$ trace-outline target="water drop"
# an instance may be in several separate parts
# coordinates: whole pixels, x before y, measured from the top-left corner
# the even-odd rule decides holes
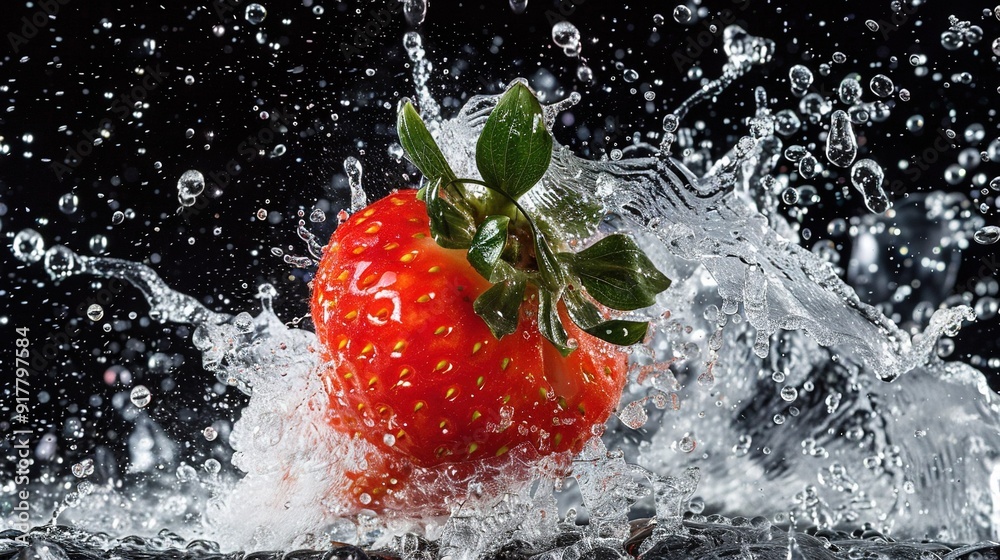
[[[775,113],[775,131],[779,134],[786,137],[790,136],[798,132],[801,126],[801,122],[798,116],[793,110],[788,109],[784,109]]]
[[[509,4],[512,10],[515,14],[519,14],[524,13],[526,9],[528,4],[528,0],[510,0]]]
[[[947,30],[941,34],[940,41],[942,46],[949,51],[954,51],[964,46],[964,41],[961,35],[952,30]]]
[[[111,220],[113,225],[118,225],[124,222],[125,216],[122,211],[115,211],[112,216]]]
[[[363,170],[359,161],[353,157],[349,157],[344,160],[344,169],[347,174],[350,187],[350,212],[354,213],[364,208],[367,204],[367,196],[362,185],[362,180]]]
[[[72,214],[78,210],[79,198],[74,193],[66,193],[60,197],[58,204],[59,210],[66,214]]]
[[[870,88],[878,97],[888,97],[894,92],[894,85],[890,78],[882,74],[878,74],[870,79]]]
[[[553,25],[551,33],[553,41],[556,45],[564,49],[576,49],[580,42],[580,35],[578,29],[571,23],[567,21],[561,21]]]
[[[130,391],[130,400],[135,407],[140,408],[144,408],[151,402],[151,394],[148,388],[143,385],[137,385]]]
[[[796,387],[790,386],[784,386],[780,392],[780,396],[783,400],[787,402],[791,402],[795,400],[798,396],[798,391]]]
[[[798,172],[803,178],[808,179],[815,177],[821,171],[821,166],[815,157],[811,154],[807,154],[799,161],[798,168]]]
[[[983,245],[990,245],[996,243],[1000,238],[1000,227],[994,226],[985,226],[974,233],[973,237],[976,242]]]
[[[253,318],[248,312],[240,312],[234,319],[234,325],[239,332],[246,334],[253,332],[254,328],[254,323]]]
[[[797,203],[799,199],[799,194],[797,190],[793,187],[786,187],[782,192],[781,198],[784,203],[788,205],[793,205]]]
[[[15,235],[11,246],[13,254],[17,259],[27,263],[35,263],[42,259],[45,251],[45,246],[44,241],[40,233],[32,229],[28,228],[20,231]]]
[[[402,0],[403,4],[403,9],[404,15],[408,23],[413,26],[419,26],[424,22],[428,7],[428,0]]]
[[[922,130],[925,124],[924,117],[918,114],[916,114],[909,117],[906,122],[906,126],[907,130],[913,133],[920,132],[918,131]]]
[[[839,110],[832,112],[830,130],[827,138],[826,155],[828,160],[836,166],[846,168],[852,164],[857,154],[858,147],[856,138],[854,134],[851,122],[846,112]]]
[[[838,98],[844,103],[850,105],[856,105],[860,100],[864,91],[858,80],[849,77],[842,80],[838,89]]]
[[[1000,38],[998,38],[993,41],[992,46],[992,51],[996,56],[1000,57]]]
[[[683,5],[677,5],[674,9],[672,14],[675,21],[679,23],[687,23],[691,20],[692,14],[691,10],[687,6]]]
[[[203,437],[208,441],[213,441],[217,438],[218,434],[217,430],[213,426],[209,426],[204,428],[202,432]]]
[[[87,308],[86,313],[87,317],[92,321],[96,322],[103,318],[104,314],[104,310],[102,306],[96,303],[91,305]]]
[[[632,69],[626,69],[623,74],[623,78],[625,82],[630,83],[636,82],[639,79],[639,75],[637,71]]]
[[[324,222],[326,219],[326,214],[322,209],[316,208],[311,212],[309,216],[309,220],[314,223]]]
[[[901,101],[906,102],[910,100],[911,99],[911,95],[909,90],[904,88],[899,90],[898,94]]]
[[[870,19],[865,22],[866,27],[872,32],[876,32],[880,29],[879,24],[875,21]]]
[[[798,96],[804,95],[806,91],[812,84],[814,79],[812,71],[808,68],[802,65],[793,65],[789,71],[789,76],[792,93]]]
[[[190,207],[194,205],[196,197],[204,191],[205,187],[205,182],[203,174],[196,170],[188,170],[182,174],[177,183],[178,199],[182,206]]]
[[[891,205],[886,194],[881,186],[884,178],[884,171],[874,160],[868,159],[856,161],[851,170],[851,180],[853,185],[863,196],[866,207],[873,213],[884,213]]]
[[[207,472],[211,474],[215,474],[219,473],[221,469],[221,465],[219,461],[213,458],[205,460],[204,467]]]
[[[71,466],[71,471],[74,476],[78,478],[84,478],[90,476],[94,471],[94,460],[87,458]]]
[[[696,447],[697,443],[695,439],[688,435],[684,435],[680,440],[677,445],[679,450],[685,453],[690,453],[694,451]]]
[[[581,64],[577,69],[577,79],[581,82],[586,83],[591,83],[594,79],[594,75],[592,70],[588,65]]]
[[[246,6],[244,15],[246,20],[253,25],[258,25],[263,22],[267,15],[267,10],[260,4],[256,3],[252,3]]]

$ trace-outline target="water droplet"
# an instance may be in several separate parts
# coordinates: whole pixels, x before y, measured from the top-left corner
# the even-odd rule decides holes
[[[124,222],[125,217],[123,211],[115,211],[112,216],[111,220],[113,225],[118,225]]]
[[[907,130],[913,133],[920,132],[918,131],[922,130],[925,124],[924,117],[918,114],[916,114],[909,117],[906,122],[906,126]]]
[[[779,383],[784,382],[786,376],[783,371],[775,370],[777,371],[772,372],[771,378],[775,383]]]
[[[221,465],[219,461],[213,458],[205,460],[204,467],[207,472],[211,474],[215,474],[219,473],[221,469]]]
[[[879,24],[875,21],[870,19],[865,22],[866,27],[872,32],[876,32],[880,29]]]
[[[580,40],[580,35],[578,29],[571,23],[567,21],[561,21],[553,25],[551,33],[553,41],[556,45],[564,49],[575,49],[579,46]]]
[[[18,232],[15,236],[12,242],[12,250],[13,254],[18,260],[28,263],[35,263],[42,259],[45,251],[45,245],[44,240],[39,232],[30,228],[26,228]]]
[[[904,88],[899,90],[898,95],[900,100],[904,102],[906,102],[910,100],[911,99],[911,95],[909,90]]]
[[[849,167],[853,162],[857,154],[858,146],[851,122],[846,112],[838,110],[832,113],[830,129],[827,139],[826,152],[827,159],[836,166],[844,168]]]
[[[618,414],[618,417],[622,423],[632,429],[637,430],[646,424],[648,417],[644,407],[644,402],[640,400],[629,402]]]
[[[72,214],[78,210],[79,198],[74,193],[66,193],[60,197],[58,204],[59,210],[66,214]]]
[[[623,78],[625,82],[630,83],[634,83],[639,79],[639,75],[637,71],[632,69],[626,69],[623,73]]]
[[[367,206],[367,196],[363,188],[362,181],[363,170],[359,161],[353,157],[349,157],[344,160],[344,169],[347,174],[350,188],[350,212],[354,213],[362,209]]]
[[[964,46],[964,40],[960,34],[952,30],[947,30],[941,34],[940,41],[942,46],[949,51],[954,51]]]
[[[383,437],[383,442],[386,446],[391,447],[395,445],[396,439],[394,435],[389,433],[385,433]]]
[[[424,21],[426,16],[428,5],[428,0],[403,0],[403,9],[404,15],[408,23],[412,26],[420,26]]]
[[[996,226],[986,226],[976,231],[973,237],[976,242],[985,245],[990,245],[996,243],[1000,238],[1000,227]]]
[[[263,22],[267,15],[267,11],[265,7],[257,3],[252,3],[246,6],[244,15],[246,20],[253,25],[258,25]]]
[[[996,56],[1000,57],[1000,38],[998,38],[993,41],[992,46],[992,51]]]
[[[926,56],[918,54],[910,55],[909,60],[910,64],[915,67],[920,66],[926,62]]]
[[[87,458],[71,466],[71,471],[74,476],[78,478],[84,478],[90,476],[94,471],[94,460]]]
[[[509,4],[514,14],[519,14],[524,13],[526,9],[528,4],[528,0],[510,0]]]
[[[797,203],[799,199],[799,194],[797,190],[793,187],[786,187],[782,192],[781,198],[784,203],[788,205],[793,205]]]
[[[807,154],[799,161],[798,168],[799,173],[803,178],[808,179],[815,177],[820,172],[821,167],[817,159],[811,154]]]
[[[196,197],[204,191],[205,187],[205,182],[203,174],[196,170],[188,170],[183,173],[177,182],[178,198],[181,205],[187,207],[193,206],[196,201]]]
[[[326,215],[324,211],[318,208],[316,208],[311,212],[309,216],[309,220],[314,223],[324,222],[326,219]]]
[[[894,92],[894,85],[891,79],[882,74],[878,74],[870,79],[870,88],[878,97],[888,97]]]
[[[851,180],[853,185],[863,196],[866,207],[873,213],[884,213],[891,205],[886,194],[881,186],[884,178],[884,171],[874,160],[868,159],[856,161],[851,170]]]
[[[777,413],[779,414],[774,414],[772,419],[774,424],[779,425],[780,425],[784,424],[785,420],[785,416],[783,414]]]
[[[833,53],[832,57],[832,61],[838,64],[842,64],[846,62],[847,56],[842,52],[837,51]]]
[[[102,319],[104,315],[104,311],[102,306],[96,303],[91,305],[87,308],[86,313],[87,317],[92,321],[96,322]]]
[[[208,441],[214,441],[218,437],[218,433],[216,429],[211,426],[207,426],[209,427],[204,428],[202,432],[203,437]]]
[[[780,392],[780,396],[783,400],[787,402],[791,402],[795,400],[798,396],[798,391],[796,387],[790,386],[784,386]]]
[[[696,447],[697,443],[695,439],[689,435],[684,435],[679,441],[677,445],[679,450],[685,453],[690,453],[694,451]]]
[[[789,71],[789,76],[792,93],[798,96],[804,95],[807,89],[812,85],[814,78],[812,71],[808,68],[798,64],[791,67]]]
[[[793,110],[788,109],[784,109],[775,113],[775,131],[779,134],[786,137],[790,136],[798,132],[801,126],[801,122],[798,116]]]
[[[576,75],[578,80],[584,83],[591,83],[594,79],[594,75],[592,70],[588,65],[581,64],[577,69]]]
[[[184,482],[191,482],[197,480],[198,476],[196,471],[191,465],[183,464],[177,468],[176,475],[179,481]]]
[[[250,333],[254,331],[254,321],[252,316],[246,312],[240,312],[234,319],[234,325],[239,332],[246,334]]]
[[[675,21],[679,23],[687,23],[691,20],[692,14],[691,10],[687,6],[683,5],[677,5],[673,10],[672,14]]]
[[[849,105],[854,105],[859,102],[863,94],[863,89],[858,80],[851,77],[849,77],[842,80],[838,89],[838,96],[841,101],[842,102]]]
[[[139,408],[145,408],[151,401],[151,394],[148,388],[143,385],[137,385],[130,391],[130,399],[133,405]]]

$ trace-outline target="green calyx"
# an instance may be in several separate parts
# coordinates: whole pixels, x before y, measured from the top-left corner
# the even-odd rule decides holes
[[[564,241],[547,236],[534,217],[517,201],[541,180],[552,161],[553,137],[546,127],[542,107],[532,92],[518,81],[500,99],[487,120],[476,145],[476,162],[482,180],[457,177],[410,101],[400,103],[397,121],[398,135],[406,155],[428,180],[421,194],[427,206],[431,235],[441,247],[466,250],[471,266],[494,285],[475,300],[474,309],[498,339],[516,330],[521,303],[528,285],[536,287],[539,300],[538,323],[541,334],[567,356],[573,349],[557,309],[561,300],[571,320],[584,331],[603,340],[620,345],[632,345],[645,338],[647,322],[605,318],[594,301],[612,310],[631,311],[652,305],[657,295],[671,284],[627,234],[610,234],[580,252],[571,252]],[[583,231],[597,224],[581,224]]]

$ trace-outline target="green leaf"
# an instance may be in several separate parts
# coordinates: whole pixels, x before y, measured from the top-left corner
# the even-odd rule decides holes
[[[621,320],[605,320],[601,315],[597,307],[585,298],[582,293],[576,290],[565,290],[563,297],[570,319],[588,334],[614,344],[628,346],[642,341],[645,337],[648,327],[648,322]]]
[[[474,311],[486,322],[492,333],[498,339],[514,332],[517,328],[520,306],[523,300],[526,284],[525,280],[520,275],[495,284],[475,300],[473,304]]]
[[[439,178],[443,180],[443,184],[447,185],[458,179],[447,162],[443,154],[411,102],[406,101],[400,105],[397,117],[397,132],[402,146],[407,156],[425,177],[429,181]]]
[[[493,215],[485,219],[479,227],[471,241],[467,258],[474,268],[486,279],[490,279],[496,264],[500,258],[507,243],[509,217],[500,215]]]
[[[470,246],[475,229],[473,218],[438,195],[441,188],[441,178],[436,178],[430,182],[426,189],[425,198],[429,220],[429,228],[434,239],[440,246],[453,249],[464,249]]]
[[[477,144],[476,161],[480,173],[486,183],[502,191],[515,200],[534,186],[544,174],[551,160],[553,140],[545,125],[541,105],[529,89],[521,83],[516,83],[501,98],[489,116]]]
[[[555,346],[564,357],[569,355],[573,351],[568,342],[568,336],[559,316],[556,298],[553,294],[543,288],[539,290],[538,325],[540,334]]]
[[[670,286],[670,280],[655,268],[653,264],[629,236],[622,234],[613,234],[602,239],[590,247],[578,253],[570,259],[572,271],[577,275],[590,296],[602,304],[617,310],[635,310],[655,304],[656,295]]]
[[[558,294],[566,286],[566,279],[563,265],[555,256],[545,238],[529,217],[529,224],[531,227],[535,250],[535,257],[544,288],[549,290],[552,293]]]

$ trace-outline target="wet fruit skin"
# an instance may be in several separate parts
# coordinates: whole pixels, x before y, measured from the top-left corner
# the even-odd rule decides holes
[[[327,246],[314,282],[311,309],[324,361],[321,376],[330,398],[329,424],[335,429],[370,442],[380,456],[370,458],[367,470],[347,474],[355,486],[346,492],[366,510],[413,506],[391,498],[393,493],[403,491],[413,468],[445,470],[458,479],[526,442],[541,455],[579,451],[596,425],[603,425],[617,404],[625,381],[627,362],[624,352],[583,332],[567,321],[567,333],[579,345],[566,359],[539,334],[534,316],[537,305],[530,292],[522,306],[518,331],[497,341],[471,304],[491,285],[470,266],[463,250],[443,249],[431,238],[425,204],[416,198],[416,190],[395,192],[348,218],[336,231]]]

